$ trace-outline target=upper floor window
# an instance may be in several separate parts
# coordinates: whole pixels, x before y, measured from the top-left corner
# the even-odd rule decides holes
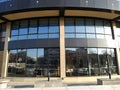
[[[99,19],[89,18],[65,18],[65,37],[68,38],[101,38],[112,39],[112,32],[111,25],[110,21],[106,20]]]
[[[5,41],[6,31],[6,24],[0,24],[0,42],[4,42]]]
[[[33,39],[38,39],[53,38],[59,38],[59,22],[58,18],[42,18],[38,19],[34,19],[26,20],[16,21],[12,23],[11,38],[11,40],[18,40]]]

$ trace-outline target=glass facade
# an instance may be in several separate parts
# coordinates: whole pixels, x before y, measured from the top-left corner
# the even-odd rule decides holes
[[[116,74],[117,72],[117,60],[115,59],[116,57],[115,58],[115,53],[114,49],[108,48],[66,48],[66,75],[69,76],[92,76],[107,75],[108,69],[111,73],[112,74]]]
[[[55,46],[58,44],[49,44],[49,40],[48,41],[48,45],[43,46],[44,42],[40,42],[41,43],[40,47],[38,42],[35,42],[38,44],[37,48],[34,48],[34,44],[26,48],[27,47],[21,47],[21,45],[20,44],[20,48],[12,49],[11,50],[9,46],[9,53],[8,72],[8,76],[19,77],[47,77],[49,72],[51,77],[59,77],[61,72],[60,71],[61,67],[60,66],[60,49],[58,49],[62,46]],[[66,75],[67,77],[76,76],[95,76],[108,75],[107,71],[112,73],[110,74],[116,74],[118,73],[117,68],[118,68],[117,63],[117,61],[115,53],[115,48],[104,46],[99,46],[101,47],[95,46],[90,46],[87,44],[89,46],[79,46],[79,42],[78,44],[77,42],[78,46],[70,46],[65,43],[66,44],[65,48],[66,56],[66,64],[65,62],[66,70]],[[13,41],[37,39],[42,39],[41,41],[45,39],[50,39],[51,40],[55,38],[59,40],[60,36],[60,31],[59,18],[55,17],[50,17],[52,18],[42,18],[28,19],[16,21],[12,21],[11,34],[10,36],[11,38],[10,42]],[[65,41],[67,41],[66,37],[67,38],[77,38],[77,41],[79,38],[96,39],[114,39],[112,35],[112,30],[111,21],[102,19],[90,18],[86,18],[78,17],[74,18],[70,17],[66,17],[64,21],[65,21],[64,25],[65,35]],[[25,49],[20,49],[23,48]]]
[[[36,48],[32,49],[23,49],[11,50],[9,51],[9,55],[8,72],[8,76],[23,77],[37,77],[35,76],[42,77],[46,77],[48,76],[48,72],[50,72],[50,76],[53,77],[53,76],[56,77],[60,76],[60,67],[59,62],[60,64],[59,48]]]
[[[59,22],[58,18],[41,18],[39,19],[34,19],[26,20],[16,21],[12,23],[11,37],[11,41],[15,40],[19,40],[34,39],[42,39],[55,38],[59,38]]]
[[[107,20],[96,19],[92,18],[91,19],[89,18],[65,18],[65,38],[96,38],[107,39],[111,39],[113,38],[112,35],[111,22]]]

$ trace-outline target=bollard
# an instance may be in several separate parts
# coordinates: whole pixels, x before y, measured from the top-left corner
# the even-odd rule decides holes
[[[50,72],[48,72],[48,83],[50,80]]]

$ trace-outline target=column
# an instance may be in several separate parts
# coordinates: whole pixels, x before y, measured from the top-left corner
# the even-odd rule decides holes
[[[60,76],[63,80],[64,77],[66,77],[66,70],[64,69],[66,69],[65,65],[66,67],[65,58],[65,39],[64,26],[64,17],[60,17]]]
[[[117,30],[115,22],[112,22],[113,29],[113,33],[116,44],[116,56],[118,68],[118,72],[120,75],[120,56],[119,43],[119,39],[117,37],[117,32],[116,28]]]
[[[6,25],[6,35],[4,47],[3,60],[2,64],[2,68],[1,77],[4,78],[7,76],[7,70],[8,58],[9,54],[8,56],[8,42],[10,39],[9,35],[10,36],[11,23],[12,22],[8,22]]]

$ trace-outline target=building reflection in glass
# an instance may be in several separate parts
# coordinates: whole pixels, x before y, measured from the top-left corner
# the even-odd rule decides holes
[[[108,69],[111,73],[112,74],[116,74],[117,72],[117,62],[115,58],[115,54],[114,49],[102,48],[66,48],[66,75],[69,76],[92,76],[107,75],[107,71]]]
[[[8,66],[8,76],[23,77],[46,77],[48,76],[48,72],[50,72],[52,77],[53,76],[56,77],[60,75],[59,70],[60,70],[59,63],[60,62],[59,59],[59,48],[41,48],[37,49],[27,49],[11,50],[9,51],[10,55],[8,56],[10,56]]]

